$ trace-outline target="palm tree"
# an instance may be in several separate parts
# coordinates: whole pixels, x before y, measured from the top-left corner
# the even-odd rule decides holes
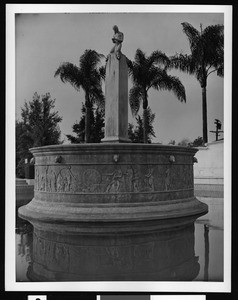
[[[151,55],[147,57],[145,53],[141,49],[137,49],[134,62],[128,60],[129,73],[132,78],[133,86],[130,90],[129,95],[129,101],[133,116],[137,114],[142,103],[143,109],[143,137],[144,143],[148,143],[146,120],[147,115],[148,99],[148,92],[150,88],[157,90],[166,90],[173,91],[179,101],[186,102],[185,88],[184,87],[178,78],[167,74],[167,66],[169,63],[169,59],[166,55],[159,51],[154,51]]]
[[[144,125],[143,119],[139,114],[136,118],[137,126],[134,128],[133,124],[129,123],[128,126],[128,136],[130,140],[134,143],[143,143],[144,141],[144,133],[143,135],[144,129],[143,131]],[[155,117],[155,113],[152,113],[152,111],[150,107],[148,107],[146,111],[147,112],[147,116],[146,120],[147,124],[146,123],[147,133],[147,143],[151,143],[153,137],[156,137],[153,126],[153,124]]]
[[[85,94],[85,106],[86,110],[85,119],[85,141],[86,143],[90,142],[90,111],[95,103],[99,105],[100,108],[104,103],[104,96],[102,91],[101,82],[105,77],[105,67],[98,68],[98,64],[100,63],[100,59],[104,57],[104,55],[100,54],[93,50],[85,50],[84,54],[80,58],[79,63],[79,67],[73,64],[68,62],[62,63],[56,71],[54,76],[56,77],[59,76],[63,83],[68,82],[79,92],[81,87]]]
[[[223,34],[224,26],[222,25],[216,25],[208,26],[204,30],[200,24],[200,31],[194,28],[190,23],[185,22],[182,23],[183,31],[188,38],[190,46],[191,54],[189,55],[177,54],[171,58],[171,62],[170,67],[175,68],[188,73],[195,75],[201,86],[202,90],[202,104],[203,126],[203,137],[204,143],[208,143],[207,128],[207,96],[206,92],[207,84],[207,78],[211,73],[216,72],[218,76],[224,76],[224,32]]]

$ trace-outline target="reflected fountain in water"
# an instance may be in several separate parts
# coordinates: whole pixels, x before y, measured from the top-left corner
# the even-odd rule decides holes
[[[16,252],[17,265],[16,266],[16,281],[28,281],[28,279],[26,276],[28,266],[31,262],[32,258],[32,243],[33,241],[32,236],[33,226],[29,223],[17,217],[16,220]]]
[[[27,276],[30,281],[135,281],[141,280],[146,281],[189,281],[194,279],[198,275],[200,268],[194,249],[195,240],[194,233],[194,222],[196,217],[190,217],[163,221],[131,222],[131,224],[110,224],[88,226],[81,224],[59,224],[33,223],[33,238],[32,261],[28,268]]]

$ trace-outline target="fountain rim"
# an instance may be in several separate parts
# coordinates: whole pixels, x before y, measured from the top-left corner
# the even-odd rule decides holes
[[[114,151],[116,150],[124,152],[132,151],[132,153],[137,152],[154,152],[167,153],[165,152],[174,153],[178,153],[180,154],[185,153],[194,155],[199,149],[192,147],[178,146],[170,145],[154,144],[132,143],[85,143],[83,144],[68,144],[50,145],[38,147],[31,148],[29,149],[31,153],[36,154],[44,152],[44,153],[51,152],[78,152],[83,151],[83,152],[87,151],[100,153],[106,151]]]

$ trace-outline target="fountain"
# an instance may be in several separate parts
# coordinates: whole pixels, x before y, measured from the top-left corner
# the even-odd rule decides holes
[[[19,216],[31,222],[35,228],[43,228],[53,232],[56,228],[62,232],[68,231],[72,233],[89,234],[93,232],[98,235],[113,232],[113,234],[139,231],[142,225],[168,220],[170,223],[172,219],[175,228],[181,218],[195,218],[208,212],[208,206],[194,197],[193,165],[196,160],[194,156],[197,150],[193,148],[152,144],[140,144],[130,143],[127,132],[128,124],[128,73],[125,55],[121,53],[121,44],[123,40],[123,34],[114,26],[115,33],[113,39],[115,45],[108,56],[106,68],[105,138],[98,144],[86,144],[54,145],[35,148],[31,149],[35,159],[35,182],[34,197],[32,201],[19,209]]]

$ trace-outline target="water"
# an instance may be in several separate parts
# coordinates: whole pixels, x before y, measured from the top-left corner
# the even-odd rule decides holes
[[[209,207],[209,213],[199,218],[195,223],[195,251],[199,258],[200,267],[200,271],[198,275],[195,280],[200,281],[223,281],[223,255],[224,251],[223,228],[223,224],[224,220],[223,215],[223,198],[208,198],[196,197],[201,201],[206,203]],[[206,225],[208,229],[205,229]]]
[[[223,198],[198,198],[209,205],[209,213],[194,221],[185,219],[183,224],[180,218],[180,224],[171,223],[171,227],[161,229],[165,224],[150,225],[150,229],[141,227],[141,231],[135,234],[119,235],[111,234],[103,236],[93,235],[81,235],[64,232],[60,229],[50,230],[36,226],[33,234],[33,226],[27,222],[18,218],[16,233],[16,280],[20,282],[31,281],[65,281],[116,280],[120,281],[127,280],[148,280],[211,281],[223,281]]]

